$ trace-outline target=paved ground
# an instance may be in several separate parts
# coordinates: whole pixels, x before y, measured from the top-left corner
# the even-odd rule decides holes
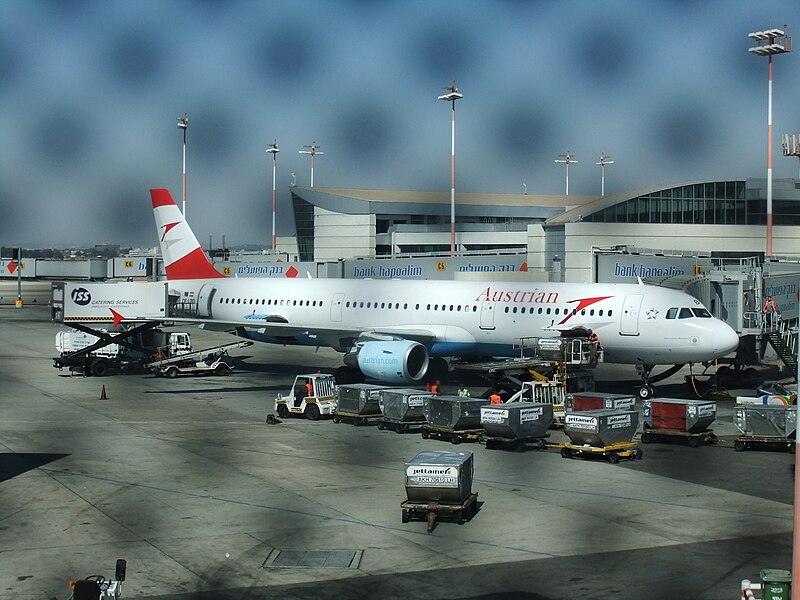
[[[379,598],[511,598],[542,599],[737,598],[741,578],[756,578],[762,567],[787,568],[791,561],[792,455],[782,452],[736,452],[728,445],[692,449],[678,444],[646,445],[644,460],[614,465],[561,458],[557,451],[504,452],[467,444],[457,448],[475,452],[475,484],[481,504],[478,514],[464,526],[443,522],[429,535],[423,522],[401,524],[399,503],[404,499],[403,462],[425,448],[455,450],[451,444],[367,427],[297,420],[267,426],[263,420],[274,398],[297,372],[338,367],[340,359],[334,352],[258,345],[238,351],[237,370],[231,377],[168,380],[142,375],[84,378],[51,367],[55,331],[46,308],[0,308],[0,596],[18,599],[69,598],[68,580],[94,574],[113,575],[115,558],[128,559],[128,578],[123,597],[144,599]],[[356,568],[265,567],[268,557],[287,550],[345,550],[361,553]],[[633,369],[607,366],[599,375],[603,387],[627,390]],[[716,433],[733,436],[730,404],[721,404]],[[663,396],[687,395],[683,384],[663,387]],[[213,334],[192,332],[197,344],[216,340]],[[100,400],[101,385],[106,385],[108,400]]]

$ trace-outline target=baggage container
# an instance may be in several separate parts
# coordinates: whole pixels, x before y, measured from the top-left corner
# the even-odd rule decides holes
[[[642,407],[642,420],[645,428],[665,429],[696,433],[707,430],[709,425],[716,419],[716,403],[712,401],[665,398],[644,400]]]
[[[469,452],[450,452],[425,450],[419,453],[412,459],[406,462],[405,485],[408,501],[462,503],[470,496],[473,477],[473,454]]]
[[[564,431],[574,445],[579,445],[587,444],[592,446],[603,447],[631,441],[636,431],[638,424],[638,413],[634,411],[619,411],[603,409],[599,410],[582,411],[577,413],[566,414]]]
[[[588,392],[574,392],[567,395],[565,402],[565,412],[576,412],[588,410],[613,409],[614,410],[635,410],[635,395],[630,395],[594,392],[586,391]]]
[[[509,439],[533,438],[546,436],[547,432],[553,421],[553,405],[544,403],[528,403],[516,402],[496,405],[484,405],[480,407],[481,416],[480,423],[486,432],[487,436]]]
[[[385,421],[401,423],[405,422],[418,423],[425,421],[424,409],[426,400],[435,394],[422,390],[407,388],[387,388],[380,391],[379,406]]]
[[[475,429],[480,427],[481,419],[481,407],[486,405],[486,399],[480,398],[469,398],[454,396],[431,396],[427,401],[424,412],[427,425],[455,430]]]
[[[746,436],[785,438],[793,436],[796,426],[796,407],[744,405],[734,407],[734,425]]]
[[[387,386],[368,384],[349,384],[345,385],[339,385],[336,389],[335,394],[337,402],[338,412],[360,415],[377,415],[381,414],[380,403],[380,391],[387,388]]]

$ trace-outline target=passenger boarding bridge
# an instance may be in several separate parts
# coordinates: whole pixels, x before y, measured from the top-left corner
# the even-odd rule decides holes
[[[795,377],[797,372],[798,295],[800,291],[800,262],[795,258],[774,258],[765,262],[762,257],[721,257],[681,252],[620,246],[613,248],[594,248],[595,282],[625,282],[636,283],[639,278],[646,283],[683,290],[699,299],[715,317],[724,321],[739,333],[741,342],[736,359],[737,365],[760,364],[768,346],[772,346],[776,354]],[[766,314],[763,309],[765,300],[770,295],[776,304],[777,315]]]

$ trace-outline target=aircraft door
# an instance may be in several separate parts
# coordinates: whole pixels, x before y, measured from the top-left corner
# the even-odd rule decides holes
[[[213,300],[217,289],[207,284],[200,287],[197,297],[197,304],[196,308],[198,317],[213,317],[212,308]]]
[[[643,298],[643,294],[629,294],[625,297],[622,309],[622,313],[620,319],[620,334],[625,335],[639,335],[638,326],[638,321],[640,309]]]
[[[344,293],[335,293],[332,298],[331,305],[331,312],[330,317],[332,322],[342,322],[342,306],[345,295]]]
[[[481,305],[480,312],[480,328],[486,330],[494,330],[495,328],[494,320],[495,302],[488,300],[484,300]]]

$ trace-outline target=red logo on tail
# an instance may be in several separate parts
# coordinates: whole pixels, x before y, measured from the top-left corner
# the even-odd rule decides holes
[[[169,223],[163,226],[164,230],[164,232],[160,241],[164,241],[166,235],[171,229],[180,224],[180,222],[175,222],[173,223]]]

